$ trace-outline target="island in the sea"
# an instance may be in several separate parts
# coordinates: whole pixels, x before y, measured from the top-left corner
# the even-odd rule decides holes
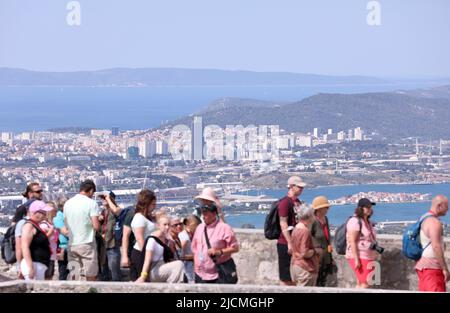
[[[431,201],[431,194],[427,193],[400,193],[380,192],[371,191],[367,192],[360,192],[354,195],[344,196],[337,199],[330,200],[330,203],[334,205],[348,205],[357,203],[359,199],[363,198],[367,198],[376,203],[396,203],[419,202],[424,202]]]

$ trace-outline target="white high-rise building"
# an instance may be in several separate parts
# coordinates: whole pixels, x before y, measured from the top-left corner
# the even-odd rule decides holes
[[[333,134],[333,130],[332,129],[328,129],[327,134],[329,135]]]
[[[1,135],[1,141],[5,142],[9,142],[13,140],[14,138],[14,134],[11,132],[2,132]]]
[[[203,158],[203,132],[202,117],[198,116],[194,116],[194,117],[191,130],[192,134],[192,142],[191,146],[192,150],[192,159],[195,160],[202,160]]]
[[[320,129],[318,128],[314,128],[313,133],[314,137],[319,138],[320,133]]]
[[[162,140],[158,140],[160,141],[156,141],[156,154],[161,155],[167,155],[168,153],[168,146],[167,142],[166,142]]]
[[[20,135],[20,140],[25,141],[31,141],[35,139],[35,134],[33,131],[32,133],[28,132],[25,132]]]
[[[339,133],[338,131],[337,138],[339,141],[344,141],[345,139],[345,133],[344,131],[340,131]]]
[[[363,129],[362,131],[361,127],[359,127],[354,129],[354,140],[357,140],[362,141],[363,139]]]
[[[347,139],[350,141],[354,140],[353,134],[353,130],[351,128],[350,130],[349,128],[348,133]]]
[[[144,139],[140,141],[138,145],[139,151],[139,155],[145,158],[149,158],[154,156],[156,153],[156,142],[152,140]]]

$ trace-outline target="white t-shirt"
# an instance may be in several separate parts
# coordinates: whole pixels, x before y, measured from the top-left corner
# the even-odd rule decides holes
[[[186,241],[188,242],[185,251],[186,251],[185,254],[188,255],[192,255],[191,245],[191,241],[189,235],[186,230],[184,230],[178,234],[178,236],[181,242]],[[181,258],[181,255],[180,256]]]
[[[78,194],[66,202],[64,206],[64,214],[67,227],[69,231],[69,246],[93,243],[94,239],[94,231],[91,219],[91,217],[98,216],[98,212],[99,210],[97,202],[90,198],[84,195]]]
[[[164,249],[154,238],[150,238],[147,243],[146,250],[147,251],[152,251],[152,263],[155,262],[163,261],[164,259],[163,255],[164,253]]]
[[[136,239],[136,236],[135,229],[144,227],[144,240],[152,234],[155,229],[155,224],[144,216],[144,215],[140,213],[136,213],[133,218],[132,222],[131,223],[131,227],[135,237]],[[141,248],[139,246],[137,240],[133,248],[141,252]]]

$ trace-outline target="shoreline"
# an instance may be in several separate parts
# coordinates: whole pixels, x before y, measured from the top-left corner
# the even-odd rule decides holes
[[[343,187],[364,186],[369,186],[374,185],[372,186],[387,185],[392,185],[396,186],[401,185],[435,185],[450,184],[450,181],[442,181],[444,182],[424,183],[409,183],[407,182],[403,183],[387,182],[375,183],[353,184],[347,184],[325,185],[320,185],[312,187],[308,187],[308,185],[304,188],[312,190],[315,189],[319,189],[333,187]],[[273,190],[284,190],[285,188],[253,188],[249,188],[248,192],[249,191],[254,191]]]

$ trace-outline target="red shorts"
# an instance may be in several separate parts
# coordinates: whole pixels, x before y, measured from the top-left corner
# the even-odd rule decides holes
[[[416,269],[418,275],[419,285],[419,291],[438,292],[446,292],[446,285],[444,275],[441,269],[424,269],[420,270]]]
[[[376,268],[372,266],[368,266],[368,265],[375,260],[360,259],[361,267],[357,270],[355,266],[355,260],[353,259],[348,259],[349,264],[355,273],[359,284],[368,284],[367,279],[370,273],[371,274],[375,269]]]

